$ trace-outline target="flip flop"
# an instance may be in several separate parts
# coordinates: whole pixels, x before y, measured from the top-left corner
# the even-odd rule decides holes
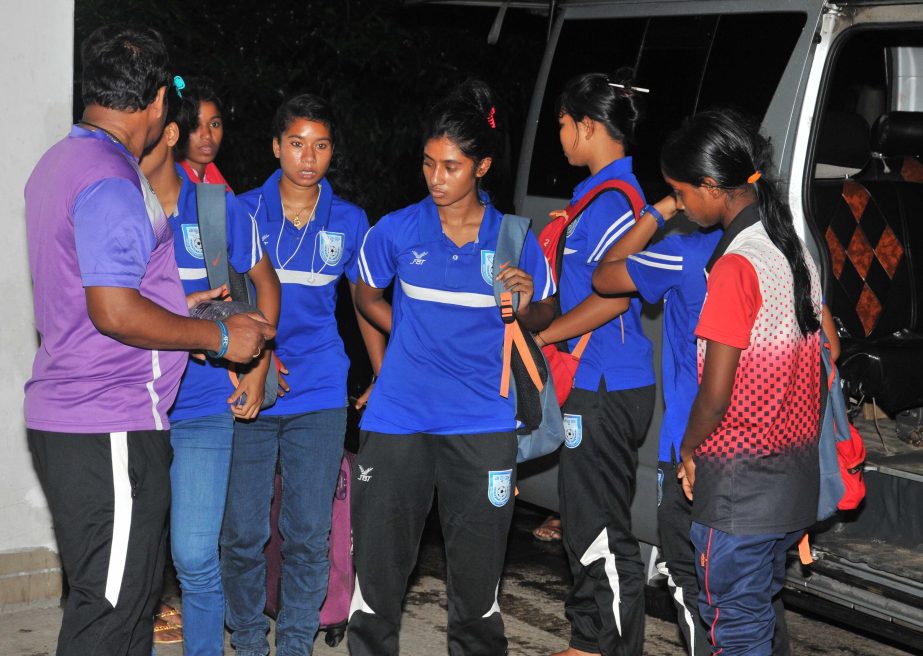
[[[169,624],[164,618],[156,618],[154,622],[153,635],[153,642],[156,644],[174,644],[183,642],[183,636],[182,627]]]
[[[546,542],[560,541],[562,538],[562,529],[560,523],[560,519],[554,516],[549,516],[543,523],[532,531],[532,534],[535,539]]]
[[[162,620],[167,624],[174,627],[181,628],[182,626],[182,618],[181,611],[165,602],[162,601],[155,614],[155,620]]]

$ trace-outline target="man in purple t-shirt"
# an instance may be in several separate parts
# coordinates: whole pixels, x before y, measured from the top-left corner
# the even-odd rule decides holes
[[[25,413],[30,451],[49,503],[69,592],[58,642],[57,655],[151,654],[153,611],[159,599],[164,562],[165,522],[170,500],[169,467],[171,456],[167,410],[172,405],[190,350],[209,350],[233,362],[249,362],[276,333],[273,327],[252,315],[237,315],[221,323],[190,318],[174,258],[172,236],[163,210],[136,164],[142,152],[159,138],[163,125],[165,95],[169,79],[167,53],[160,35],[146,27],[104,26],[82,43],[84,116],[67,137],[52,147],[37,164],[25,189],[28,244],[34,291],[35,320],[41,341],[25,391]]]

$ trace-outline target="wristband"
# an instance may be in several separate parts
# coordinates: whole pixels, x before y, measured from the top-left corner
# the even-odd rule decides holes
[[[221,345],[218,351],[205,351],[210,357],[218,359],[222,358],[227,354],[229,343],[229,333],[225,322],[221,320],[218,320],[213,323],[217,324],[221,334]]]
[[[379,377],[378,374],[373,374],[371,378],[370,385],[374,385],[377,381]]]
[[[656,209],[653,205],[648,204],[643,207],[641,211],[642,216],[646,213],[650,213],[654,217],[659,228],[662,229],[665,227],[665,220],[661,212]]]

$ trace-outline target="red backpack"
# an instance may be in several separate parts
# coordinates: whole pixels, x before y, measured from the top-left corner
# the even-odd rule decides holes
[[[625,195],[637,220],[645,203],[636,187],[627,182],[615,179],[606,181],[591,189],[576,202],[564,209],[565,215],[557,217],[548,223],[539,234],[539,243],[550,265],[555,284],[559,281],[563,260],[567,229],[593,200],[602,193],[612,190],[618,191]],[[573,387],[574,379],[579,362],[593,331],[582,336],[572,352],[568,352],[567,341],[545,345],[542,350],[548,362],[550,374],[553,378],[559,404],[563,405]]]

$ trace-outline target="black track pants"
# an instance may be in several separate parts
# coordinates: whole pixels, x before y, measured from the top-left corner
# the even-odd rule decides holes
[[[676,466],[668,462],[660,461],[658,469],[660,493],[658,508],[658,521],[661,549],[668,571],[668,586],[677,611],[677,620],[685,641],[690,656],[702,656],[713,653],[708,638],[708,629],[702,620],[698,608],[699,588],[695,566],[694,548],[689,537],[691,522],[691,503],[686,498],[680,481],[676,475]]]
[[[597,392],[573,389],[564,407],[566,439],[560,458],[559,479],[563,541],[574,580],[572,589],[565,603],[565,611],[572,628],[570,645],[579,650],[613,656],[638,656],[642,653],[644,632],[644,574],[638,544],[631,531],[631,502],[634,494],[639,445],[643,440],[653,410],[654,386],[607,393],[604,381]]]
[[[409,577],[415,565],[425,521],[432,504],[434,492],[438,492],[438,512],[446,548],[448,613],[448,653],[453,656],[499,656],[506,653],[507,644],[497,594],[513,512],[517,443],[514,433],[463,435],[392,435],[363,431],[355,464],[352,492],[352,522],[357,580],[348,628],[348,643],[351,656],[398,655],[402,603]]]
[[[44,488],[53,519],[60,555],[69,587],[56,653],[60,656],[150,656],[152,647],[153,616],[161,594],[165,554],[166,520],[170,502],[169,470],[172,453],[168,431],[146,431],[99,434],[66,434],[29,429],[28,439],[35,469]]]

